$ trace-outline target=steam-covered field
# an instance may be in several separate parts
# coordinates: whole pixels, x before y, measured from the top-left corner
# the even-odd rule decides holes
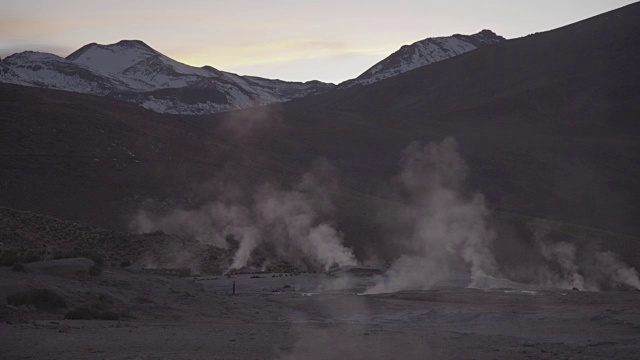
[[[402,152],[399,171],[389,183],[387,191],[395,193],[385,206],[374,202],[367,204],[375,208],[370,220],[382,233],[381,240],[375,243],[360,239],[346,238],[337,219],[334,199],[339,189],[339,172],[325,158],[316,160],[309,171],[290,187],[279,187],[267,182],[258,186],[240,186],[232,179],[217,178],[207,185],[207,192],[198,206],[171,208],[159,211],[140,209],[130,227],[139,234],[160,231],[227,249],[233,249],[233,259],[227,268],[227,272],[246,269],[266,269],[274,262],[283,259],[295,264],[303,263],[306,271],[325,271],[337,266],[371,265],[387,268],[386,276],[362,291],[367,294],[429,289],[438,284],[464,275],[471,279],[468,285],[476,287],[501,287],[490,279],[501,278],[537,286],[596,291],[621,287],[640,290],[640,277],[636,269],[628,264],[615,252],[601,248],[600,244],[580,236],[552,237],[548,228],[532,223],[527,225],[526,234],[518,235],[513,229],[500,233],[489,222],[492,213],[479,189],[469,189],[466,183],[469,167],[458,151],[458,143],[453,137],[447,137],[442,140],[426,143],[412,142]],[[193,264],[183,260],[178,266],[195,268]],[[362,246],[358,252],[351,246],[358,243]],[[261,250],[266,256],[255,256]],[[606,239],[609,247],[614,240]]]
[[[118,321],[92,320],[61,320],[60,313],[24,310],[28,322],[0,325],[0,351],[5,359],[52,359],[321,359],[562,359],[636,359],[640,346],[637,340],[640,332],[640,291],[589,292],[533,287],[511,283],[512,288],[481,289],[460,287],[470,279],[460,278],[424,291],[407,291],[374,295],[361,295],[361,291],[371,285],[375,277],[365,271],[355,275],[347,271],[333,274],[280,274],[236,275],[232,277],[173,278],[144,274],[133,274],[117,269],[106,269],[97,279],[81,281],[37,272],[19,273],[1,268],[0,296],[17,289],[35,285],[54,289],[67,298],[70,304],[80,304],[107,298],[115,308],[128,312],[128,316]],[[235,280],[237,295],[230,295]]]
[[[447,138],[440,142],[413,143],[404,150],[401,169],[392,183],[403,206],[376,209],[385,247],[371,245],[364,254],[351,247],[336,220],[332,195],[338,190],[338,175],[330,164],[321,159],[289,189],[266,183],[261,186],[244,188],[226,181],[213,181],[209,188],[213,201],[205,197],[199,207],[139,211],[130,225],[141,234],[155,232],[147,239],[165,259],[165,263],[202,272],[194,260],[216,262],[220,271],[189,278],[170,277],[143,270],[143,265],[154,268],[153,251],[137,259],[133,266],[92,271],[91,259],[48,260],[31,264],[0,268],[0,295],[8,304],[0,309],[0,352],[5,358],[124,359],[552,359],[636,359],[640,346],[640,281],[636,269],[610,248],[601,248],[597,241],[579,233],[553,232],[539,222],[529,221],[519,230],[513,223],[510,232],[497,231],[480,192],[465,189],[467,166],[458,153],[456,140]],[[36,289],[51,290],[66,300],[66,307],[46,308],[20,294]],[[17,228],[8,237],[26,233],[21,212],[7,212],[8,222]],[[313,273],[267,273],[263,270],[279,264],[291,269],[317,270]],[[218,248],[225,255],[205,254],[180,238]],[[165,252],[153,236],[167,240]]]
[[[640,346],[640,280],[631,255],[612,251],[617,237],[607,235],[607,247],[578,233],[554,232],[534,220],[505,232],[495,228],[481,192],[466,189],[467,168],[452,137],[426,144],[412,143],[403,151],[400,170],[390,183],[398,205],[374,209],[384,242],[357,248],[343,234],[333,201],[340,180],[335,168],[325,160],[319,160],[291,187],[270,184],[243,187],[231,181],[213,179],[198,206],[140,209],[130,225],[149,248],[127,251],[127,238],[107,237],[121,246],[109,259],[138,255],[133,265],[94,271],[91,259],[52,260],[47,248],[35,262],[0,268],[0,297],[8,302],[0,310],[0,354],[6,358],[123,359],[511,359],[604,358],[637,359]],[[163,277],[140,266],[157,267],[159,253],[169,265],[205,273],[203,264],[215,261],[218,271],[192,278]],[[25,225],[23,212],[6,211],[7,220],[15,229],[7,233],[8,239],[23,239],[26,233],[33,239],[57,227]],[[51,290],[63,298],[67,306],[39,307],[39,300],[47,302],[28,291]],[[284,271],[317,271],[299,274],[263,272],[277,265]],[[96,248],[108,253],[110,249],[93,237]],[[201,253],[212,246],[220,252]]]

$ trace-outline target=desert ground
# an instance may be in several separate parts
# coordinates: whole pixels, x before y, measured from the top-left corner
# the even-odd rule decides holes
[[[370,295],[360,294],[378,275],[346,272],[329,274],[240,274],[229,276],[175,277],[107,267],[97,276],[84,276],[89,259],[67,259],[28,264],[23,272],[0,267],[0,294],[2,298],[24,289],[51,289],[66,299],[67,308],[43,310],[31,305],[7,306],[0,327],[0,359],[603,359],[637,359],[640,349],[640,291],[593,292],[538,288],[507,282],[508,287],[483,289],[465,287],[464,279],[446,282],[429,290]],[[65,320],[65,313],[80,306],[96,309],[108,309],[118,315],[119,320]],[[231,295],[234,281],[237,294]]]

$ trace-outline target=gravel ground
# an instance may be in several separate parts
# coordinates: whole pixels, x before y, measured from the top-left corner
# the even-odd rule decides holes
[[[0,297],[31,287],[52,289],[66,298],[70,308],[108,302],[109,308],[123,315],[120,320],[64,320],[65,309],[42,311],[26,305],[14,310],[12,322],[0,324],[0,359],[454,359],[637,359],[640,352],[640,291],[584,292],[550,289],[473,289],[442,286],[435,290],[373,295],[357,295],[372,278],[357,278],[350,281],[321,274],[269,274],[190,278],[177,278],[107,269],[99,276],[91,278],[78,277],[68,272],[34,271],[23,273],[0,267]],[[235,280],[236,294],[230,295]]]

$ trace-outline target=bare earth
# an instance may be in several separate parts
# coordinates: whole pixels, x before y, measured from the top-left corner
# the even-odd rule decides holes
[[[99,299],[126,316],[118,321],[94,320],[63,320],[66,309],[49,311],[21,308],[18,322],[0,324],[0,359],[455,359],[638,359],[640,352],[640,291],[584,292],[561,290],[470,289],[445,286],[435,290],[373,295],[357,295],[372,278],[358,278],[348,283],[329,275],[309,274],[290,276],[286,274],[261,274],[261,279],[239,274],[233,277],[174,278],[107,268],[100,276],[82,280],[63,273],[54,276],[36,269],[26,273],[0,268],[0,297],[30,287],[51,289],[66,297],[70,308],[94,303]],[[232,280],[236,282],[237,295],[231,296]],[[342,290],[327,290],[340,283]]]

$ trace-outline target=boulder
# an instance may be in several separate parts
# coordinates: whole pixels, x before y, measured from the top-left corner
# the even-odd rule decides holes
[[[82,277],[80,278],[89,277],[91,269],[95,266],[95,262],[93,260],[86,258],[71,258],[67,259],[50,260],[31,263],[24,265],[27,270],[37,273],[45,273],[49,275],[63,277],[75,278]]]
[[[124,267],[124,270],[129,272],[136,273],[140,273],[144,271],[144,268],[139,264],[134,264]]]

